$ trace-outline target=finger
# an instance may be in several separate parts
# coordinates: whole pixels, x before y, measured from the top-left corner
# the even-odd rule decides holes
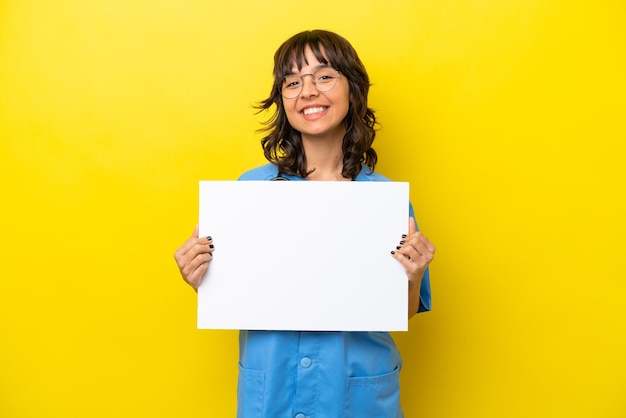
[[[416,262],[420,262],[426,265],[430,264],[434,258],[434,246],[426,239],[422,235],[418,233],[420,235],[413,240],[412,240],[409,247],[415,250],[420,259],[416,259]]]
[[[411,260],[404,254],[398,250],[396,250],[391,252],[392,256],[401,263],[407,272],[411,270],[413,267]]]
[[[208,244],[206,243],[212,244],[212,237],[210,236],[199,237],[199,225],[196,225],[196,226],[192,235],[188,240],[189,243],[193,245],[196,244]]]
[[[392,252],[392,256],[403,266],[407,275],[411,277],[419,270],[420,266],[414,262],[411,258],[399,251],[394,251],[396,252]]]
[[[424,239],[424,240],[420,242],[422,243],[428,252],[429,253],[434,257],[435,251],[436,253],[436,248],[430,241],[426,239],[422,236]]]
[[[191,241],[196,240],[198,243],[203,244],[207,244],[207,242],[212,245],[212,238],[211,236],[199,237],[199,225],[197,224],[192,235],[190,239]]]
[[[434,255],[436,249],[434,245],[428,239],[428,238],[421,233],[418,232],[415,237],[415,245],[418,251],[423,254],[427,254]]]
[[[409,260],[414,262],[418,262],[418,259],[421,258],[421,254],[411,245],[406,245],[405,243],[405,245],[397,247],[397,248],[396,252],[399,253]]]
[[[199,238],[199,225],[197,224],[191,237],[191,239],[196,239],[201,241],[201,242],[205,240],[210,242],[211,240],[212,242],[212,237],[210,236],[203,237]]]
[[[202,281],[202,278],[206,269],[205,267],[204,269],[200,269],[196,272],[187,280],[186,281],[191,287],[197,291]]]
[[[195,270],[193,272],[186,280],[188,284],[197,290],[202,281],[205,274],[208,269],[208,263],[203,263]]]
[[[414,217],[409,217],[409,229],[408,227],[409,232],[408,236],[410,237],[411,236],[416,232],[416,223]]]
[[[201,266],[208,266],[208,262],[212,260],[212,254],[207,252],[208,253],[203,253],[199,254],[188,262],[188,263],[181,268],[181,272],[184,278],[189,280]]]
[[[197,224],[191,237],[191,239],[197,239],[201,241],[201,242],[205,240],[208,241],[212,241],[212,237],[210,236],[199,238],[199,225]]]
[[[174,257],[178,265],[180,272],[189,274],[191,272],[185,269],[191,261],[201,254],[212,253],[214,250],[214,245],[210,242],[204,241],[197,238],[189,238],[181,248],[175,252]]]
[[[177,249],[174,255],[175,259],[178,260],[183,257],[195,246],[199,244],[207,244],[212,245],[212,239],[213,238],[209,237],[198,238],[199,228],[197,224],[192,236],[185,241],[182,246]]]
[[[193,236],[189,238],[175,251],[174,255],[175,259],[179,260],[180,259],[184,257],[189,251],[193,249],[194,246],[198,245],[199,241],[199,238]]]
[[[213,244],[208,244],[205,242],[201,242],[203,243],[198,243],[188,250],[188,252],[184,254],[183,259],[188,263],[195,259],[197,257],[203,254],[211,254],[215,248]]]

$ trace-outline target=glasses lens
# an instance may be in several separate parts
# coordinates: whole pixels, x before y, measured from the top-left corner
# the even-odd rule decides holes
[[[313,75],[316,87],[317,87],[318,91],[325,92],[329,91],[336,85],[338,78],[338,71],[331,68],[322,68]]]
[[[286,98],[291,99],[297,97],[300,93],[302,89],[302,80],[300,76],[293,75],[289,75],[284,77],[281,90],[282,95]]]
[[[321,68],[313,74],[306,74],[301,76],[297,75],[288,75],[284,77],[281,89],[281,93],[285,98],[290,99],[298,97],[302,90],[304,81],[303,80],[304,76],[311,75],[315,87],[321,92],[327,92],[334,88],[337,83],[339,71],[329,67],[327,68]]]

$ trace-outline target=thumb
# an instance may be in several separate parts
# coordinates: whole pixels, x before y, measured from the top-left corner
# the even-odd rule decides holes
[[[198,223],[195,227],[194,231],[192,235],[192,238],[198,238],[199,234],[199,227]]]
[[[409,217],[409,236],[415,233],[416,231],[416,223],[414,218],[413,217]]]

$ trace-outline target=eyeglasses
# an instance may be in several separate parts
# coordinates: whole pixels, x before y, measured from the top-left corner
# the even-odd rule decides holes
[[[282,96],[287,99],[296,99],[301,93],[303,88],[305,76],[312,76],[312,83],[319,92],[326,92],[331,90],[336,86],[340,72],[330,67],[322,67],[312,74],[294,75],[286,75],[283,79],[281,90]]]

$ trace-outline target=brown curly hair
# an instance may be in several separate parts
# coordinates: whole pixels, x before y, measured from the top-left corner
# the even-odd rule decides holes
[[[365,68],[351,44],[344,38],[332,32],[322,30],[302,31],[291,37],[281,45],[274,55],[274,83],[269,97],[257,105],[259,112],[267,110],[276,105],[274,113],[259,131],[268,134],[261,141],[265,157],[277,166],[281,173],[303,177],[309,175],[311,171],[307,172],[307,164],[300,133],[289,124],[284,108],[281,87],[284,76],[291,73],[293,64],[300,70],[306,62],[305,50],[308,45],[319,62],[337,69],[349,82],[350,98],[349,110],[344,120],[346,131],[343,140],[343,177],[355,179],[364,163],[372,173],[378,158],[372,146],[376,133],[375,127],[377,123],[373,110],[368,107],[369,78]]]

